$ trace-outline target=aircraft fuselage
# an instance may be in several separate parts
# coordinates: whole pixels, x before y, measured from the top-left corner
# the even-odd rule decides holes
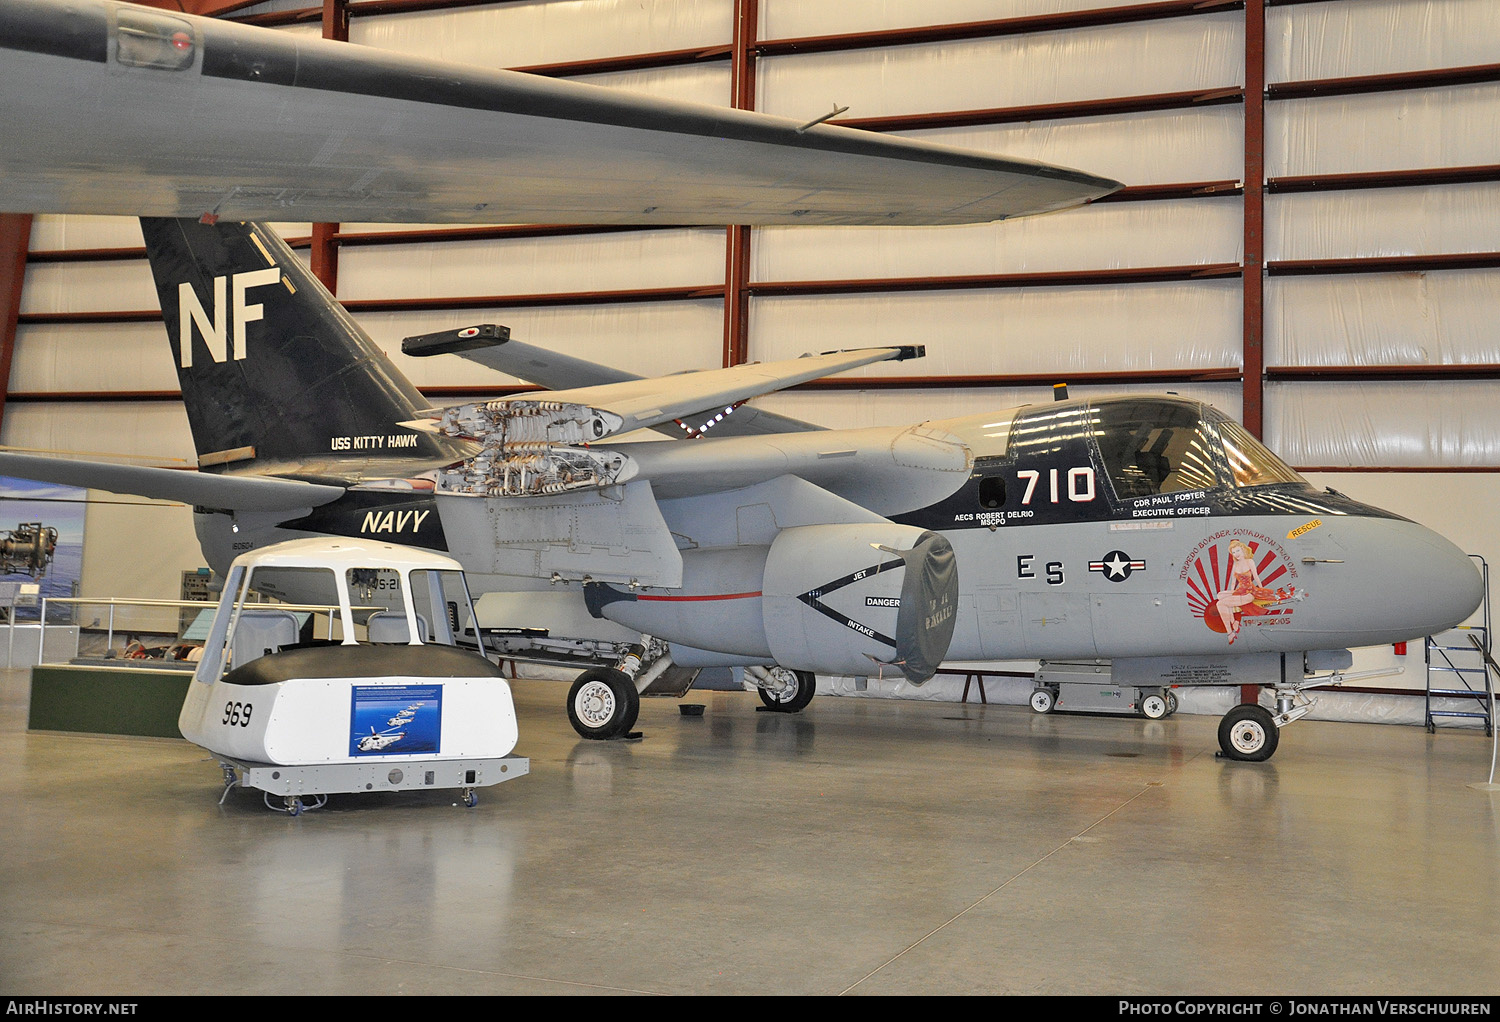
[[[889,521],[939,533],[953,546],[958,565],[958,608],[947,660],[1111,658],[1321,650],[1401,641],[1432,634],[1467,618],[1479,601],[1480,578],[1468,558],[1446,539],[1397,515],[1309,485],[1225,417],[1197,403],[1168,398],[1126,398],[1092,402],[1074,401],[905,427],[615,446],[634,452],[679,546],[696,551],[724,543],[703,525],[678,480],[699,479],[694,497],[702,500],[701,464],[716,461],[724,508],[735,509],[735,495],[784,472]],[[247,548],[311,533],[369,536],[438,549],[452,549],[453,506],[472,509],[479,498],[438,494],[426,488],[421,462],[331,461],[284,474],[352,485],[345,497],[301,516],[199,513],[199,535],[214,566]],[[759,586],[699,570],[673,599],[731,602],[760,600]],[[547,583],[467,565],[476,593],[545,587]],[[760,645],[726,631],[718,621],[730,663],[755,662]],[[666,602],[642,631],[677,642]],[[685,644],[701,650],[702,634],[694,629]],[[859,628],[860,611],[849,607],[850,628]]]

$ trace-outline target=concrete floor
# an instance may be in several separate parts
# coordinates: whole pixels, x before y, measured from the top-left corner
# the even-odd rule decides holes
[[[580,741],[567,723],[561,682],[515,683],[528,776],[481,790],[478,808],[462,808],[451,792],[335,797],[326,808],[294,818],[266,810],[257,791],[235,791],[221,808],[219,767],[186,742],[27,733],[27,672],[8,671],[0,687],[0,993],[11,995],[332,994],[693,994],[1490,995],[1500,987],[1500,794],[1487,790],[1491,744],[1480,731],[1427,733],[1419,727],[1301,721],[1291,727],[1269,764],[1216,760],[1216,717],[1181,714],[1162,720],[1034,714],[1026,707],[820,697],[798,717],[763,713],[753,693],[692,692],[706,714],[682,718],[676,700],[645,700],[639,743]]]

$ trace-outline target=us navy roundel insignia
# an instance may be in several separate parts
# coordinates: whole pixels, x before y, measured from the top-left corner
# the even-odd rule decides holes
[[[457,336],[462,339],[465,339],[477,336],[480,332],[479,328],[475,327],[470,327],[459,331]]]
[[[1122,582],[1129,578],[1133,571],[1142,570],[1146,567],[1144,560],[1134,559],[1122,551],[1117,550],[1109,553],[1099,560],[1089,562],[1089,571],[1103,573],[1108,580],[1115,582]]]

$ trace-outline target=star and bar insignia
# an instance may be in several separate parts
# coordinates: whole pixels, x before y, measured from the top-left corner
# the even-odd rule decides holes
[[[1117,550],[1106,554],[1102,559],[1088,562],[1090,572],[1102,572],[1109,581],[1122,582],[1129,578],[1134,571],[1143,569],[1147,566],[1144,560],[1134,559],[1122,551]]]

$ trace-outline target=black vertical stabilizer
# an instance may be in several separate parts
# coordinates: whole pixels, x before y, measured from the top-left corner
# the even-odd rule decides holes
[[[231,222],[210,225],[191,220],[141,218],[142,230],[199,460],[205,465],[246,460],[293,461],[351,455],[449,460],[456,454],[449,441],[397,425],[429,405],[277,235],[263,225]]]

